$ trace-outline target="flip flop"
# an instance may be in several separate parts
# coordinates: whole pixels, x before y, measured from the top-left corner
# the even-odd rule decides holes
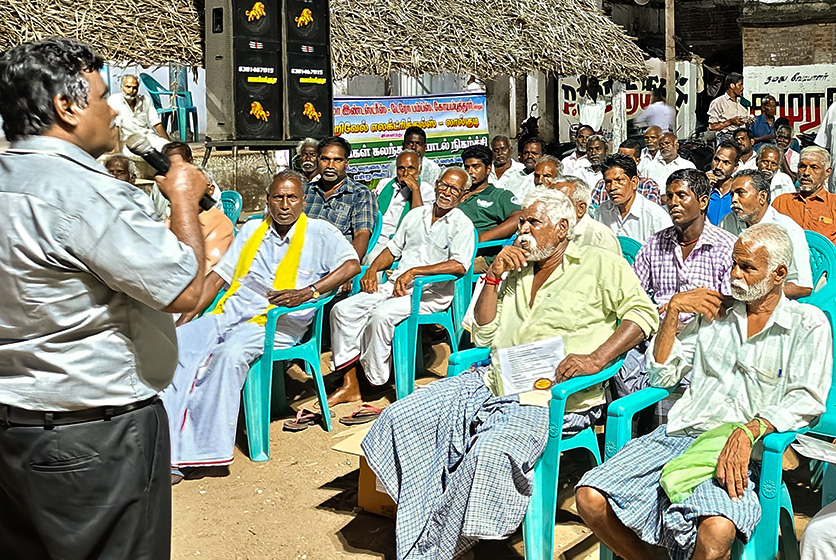
[[[340,418],[338,421],[344,425],[350,426],[364,424],[373,421],[378,418],[383,411],[383,409],[364,403],[354,410],[350,415]]]
[[[320,422],[322,418],[322,414],[303,409],[298,411],[295,419],[289,419],[284,421],[283,426],[283,431],[297,432],[302,431]]]

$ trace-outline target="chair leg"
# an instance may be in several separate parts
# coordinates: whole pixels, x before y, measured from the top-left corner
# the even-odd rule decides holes
[[[545,450],[534,469],[532,496],[523,524],[523,532],[525,556],[526,560],[553,560],[554,528],[556,515],[559,469],[559,463],[561,448],[561,436],[559,432],[555,438],[550,436]]]
[[[285,416],[294,412],[287,401],[285,383],[286,368],[289,362],[281,361],[275,361],[273,365],[278,364],[278,370],[272,367],[272,386],[271,415],[268,420],[276,416]]]
[[[321,366],[317,363],[310,363],[306,361],[308,372],[314,379],[316,387],[318,399],[323,416],[325,429],[329,432],[332,430],[332,426],[329,407],[327,401],[328,396],[325,390],[323,377],[321,371]]]
[[[187,142],[187,131],[188,127],[186,109],[177,109],[178,128],[179,136],[181,142]]]
[[[393,341],[394,374],[397,399],[401,399],[412,393],[414,388],[415,372],[415,351],[417,328],[414,330],[410,329],[410,321],[407,319],[396,326]]]
[[[271,382],[270,375],[270,368],[264,367],[263,359],[259,358],[250,367],[243,388],[243,395],[245,418],[250,458],[254,461],[260,462],[269,460],[270,387]]]

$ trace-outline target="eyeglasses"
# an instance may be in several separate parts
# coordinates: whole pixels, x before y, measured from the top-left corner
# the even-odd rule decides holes
[[[463,191],[461,188],[453,186],[440,180],[436,182],[436,188],[444,190],[451,194],[451,195],[456,196],[460,195]]]

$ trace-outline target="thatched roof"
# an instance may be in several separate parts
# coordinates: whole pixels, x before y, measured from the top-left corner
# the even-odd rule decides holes
[[[585,0],[331,0],[332,54],[336,78],[364,75],[388,76],[391,71],[411,75],[451,73],[472,74],[483,81],[504,74],[517,75],[540,71],[555,75],[585,74],[618,79],[636,78],[647,74],[642,53],[625,32]],[[25,41],[59,35],[80,39],[94,45],[107,59],[151,65],[179,62],[202,66],[201,32],[203,0],[0,0],[0,50]]]

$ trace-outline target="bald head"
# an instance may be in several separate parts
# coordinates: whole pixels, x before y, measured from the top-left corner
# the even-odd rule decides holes
[[[650,152],[654,154],[659,150],[659,142],[663,133],[662,129],[657,126],[651,126],[646,129],[644,135],[645,145]]]

